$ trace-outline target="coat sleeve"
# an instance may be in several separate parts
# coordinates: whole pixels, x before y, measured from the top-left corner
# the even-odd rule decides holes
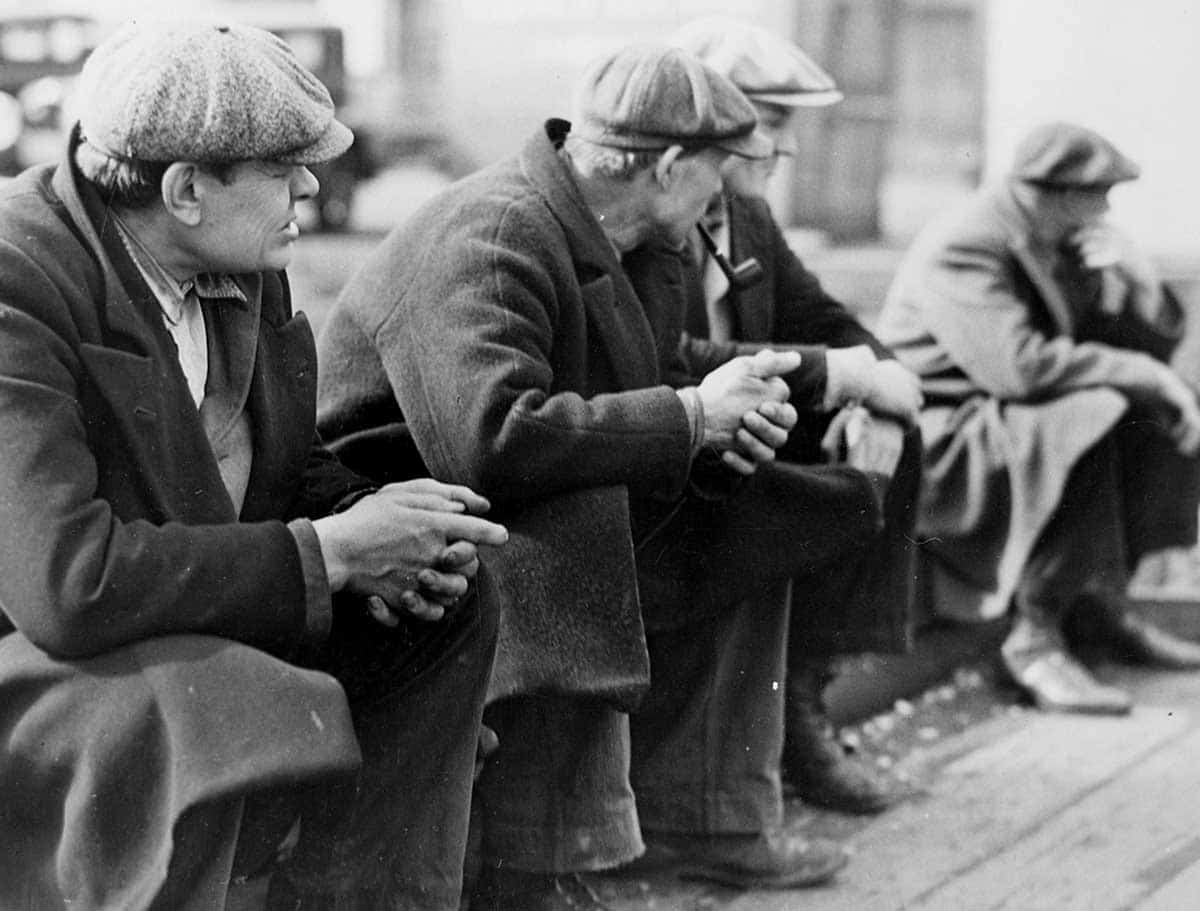
[[[70,306],[94,307],[84,286],[65,293],[38,263],[9,245],[0,245],[0,606],[8,620],[38,646],[60,657],[84,657],[151,637],[177,633],[206,633],[233,638],[288,657],[305,641],[306,628],[304,579],[295,540],[282,521],[241,524],[187,525],[152,516],[124,519],[101,493],[101,468],[89,437],[99,426],[82,405],[79,381],[84,374]],[[154,420],[154,415],[134,413],[123,420]],[[128,472],[138,471],[131,451]]]
[[[1134,395],[1155,396],[1162,368],[1149,354],[1049,333],[1036,322],[1029,303],[1017,294],[1016,265],[1001,238],[982,236],[952,240],[929,250],[919,291],[927,328],[955,362],[979,388],[1001,399],[1036,401],[1086,387],[1109,386]]]
[[[434,476],[471,486],[499,502],[588,487],[623,485],[650,494],[683,489],[691,459],[688,417],[674,390],[665,385],[618,392],[589,390],[590,364],[604,358],[590,326],[594,309],[617,306],[610,278],[601,275],[584,284],[577,276],[562,228],[549,217],[513,203],[501,212],[482,203],[442,214],[439,225],[423,226],[427,235],[418,241],[401,233],[390,240],[341,297],[380,309],[383,318],[368,327],[416,443]],[[398,276],[395,269],[408,257],[422,262]]]
[[[777,341],[798,344],[822,345],[833,348],[868,345],[879,358],[893,358],[892,353],[840,302],[826,292],[816,275],[807,269],[788,244],[782,232],[768,211],[764,216],[769,230],[771,255],[777,265],[775,337]]]

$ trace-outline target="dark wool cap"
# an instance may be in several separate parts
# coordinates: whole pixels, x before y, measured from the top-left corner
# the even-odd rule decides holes
[[[660,149],[677,144],[687,148],[714,147],[746,158],[764,158],[772,154],[773,143],[755,130],[758,121],[753,107],[731,82],[684,50],[664,45],[632,45],[594,61],[585,72],[578,96],[574,132],[579,137],[600,145],[629,150]]]
[[[674,33],[669,42],[691,52],[704,63],[730,80],[752,101],[790,107],[823,106],[835,103],[843,98],[832,77],[793,43],[764,28],[727,17],[711,16],[689,22]]]
[[[327,161],[343,153],[353,142],[352,132],[334,117],[334,106],[326,87],[299,63],[288,45],[269,32],[236,23],[146,23],[131,21],[97,47],[85,63],[79,80],[77,103],[83,135],[90,144],[115,157],[161,162],[185,160],[216,164],[258,159],[306,165]]]
[[[1073,124],[1058,122],[1043,125],[1031,131],[1019,145],[1015,154],[1012,176],[1030,183],[1055,188],[1106,189],[1117,183],[1136,179],[1140,173],[1139,167],[1119,151],[1111,142],[1092,130]]]

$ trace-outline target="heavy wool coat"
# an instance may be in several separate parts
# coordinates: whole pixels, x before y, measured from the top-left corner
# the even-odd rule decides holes
[[[546,690],[604,698],[625,709],[634,705],[649,681],[633,536],[669,520],[682,494],[694,481],[688,416],[672,386],[689,376],[680,359],[682,264],[675,252],[646,248],[620,259],[582,197],[557,149],[570,124],[551,120],[519,155],[453,185],[389,237],[344,290],[320,338],[319,428],[346,460],[364,473],[384,480],[413,457],[408,435],[434,477],[471,485],[489,497],[512,534],[505,548],[487,557],[504,604],[492,697]],[[745,546],[700,552],[672,564],[675,579],[704,581],[697,564],[743,590],[756,573],[789,575],[785,562],[774,568],[772,546],[788,540],[788,525],[760,512],[733,518],[728,531]],[[778,489],[751,485],[764,508],[774,502]],[[715,604],[727,595],[717,585],[699,585]],[[680,586],[663,585],[699,611]]]
[[[59,165],[26,172],[0,195],[0,666],[0,907],[148,907],[171,861],[171,829],[183,814],[212,800],[356,766],[360,756],[342,691],[334,679],[287,663],[312,643],[301,558],[287,519],[324,514],[367,481],[342,468],[315,440],[315,349],[305,317],[292,315],[284,276],[261,273],[236,277],[250,303],[213,308],[209,331],[257,347],[246,403],[253,427],[253,465],[241,514],[236,516],[156,302],[121,246],[101,199],[76,176],[68,153]]]
[[[713,360],[755,351],[766,345],[795,349],[802,354],[802,367],[788,378],[793,402],[802,409],[800,423],[780,455],[779,470],[808,472],[814,491],[824,486],[826,494],[796,505],[813,513],[813,525],[827,528],[871,507],[873,493],[843,481],[858,472],[845,466],[819,465],[826,460],[818,445],[831,416],[822,412],[827,372],[825,354],[828,349],[867,345],[881,360],[893,355],[842,303],[830,295],[789,246],[765,199],[730,194],[726,198],[727,226],[732,260],[738,263],[754,257],[763,269],[762,279],[748,288],[726,292],[732,319],[732,341],[695,343],[709,335],[706,297],[700,267],[690,268],[687,275],[684,356],[692,371],[703,374]],[[857,597],[826,596],[812,576],[793,589],[793,622],[808,625],[807,637],[817,651],[899,651],[907,647],[913,559],[912,532],[920,441],[914,430],[906,436],[905,471],[912,467],[912,477],[893,478],[885,508],[886,528],[869,558],[871,573],[861,573]],[[846,563],[851,554],[845,554],[838,563]]]
[[[893,354],[838,301],[825,291],[816,275],[809,271],[789,246],[764,199],[732,195],[727,198],[728,224],[731,260],[739,262],[755,257],[763,269],[763,279],[748,288],[729,292],[728,299],[733,316],[732,341],[696,344],[691,340],[708,338],[708,323],[703,289],[698,274],[688,283],[687,296],[685,357],[694,373],[704,374],[712,362],[739,353],[752,353],[763,343],[787,344],[802,353],[802,367],[787,378],[797,407],[819,407],[824,391],[826,372],[824,350],[867,344],[879,358],[891,358]]]
[[[933,602],[939,612],[966,619],[986,619],[1003,615],[1037,538],[1057,509],[1071,470],[1081,456],[1109,434],[1134,402],[1157,389],[1157,359],[1165,360],[1182,334],[1182,309],[1168,292],[1160,312],[1149,320],[1140,313],[1132,290],[1114,270],[1078,272],[1069,283],[1054,274],[1048,253],[1037,248],[1030,218],[1007,185],[986,189],[922,233],[905,257],[892,284],[876,332],[922,379],[927,404],[920,421],[925,443],[924,487],[917,529],[930,565]],[[1171,537],[1170,529],[1152,535],[1160,542]],[[1122,491],[1099,491],[1094,495],[1121,497]]]

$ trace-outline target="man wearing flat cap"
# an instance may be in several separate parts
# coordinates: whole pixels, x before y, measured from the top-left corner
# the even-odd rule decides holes
[[[765,345],[794,348],[802,354],[802,367],[788,378],[793,385],[806,384],[817,394],[792,398],[800,418],[780,456],[788,470],[805,473],[813,485],[828,489],[819,510],[806,498],[793,504],[811,519],[811,533],[801,540],[834,533],[842,515],[876,511],[881,499],[883,527],[867,539],[847,539],[831,561],[815,562],[791,583],[785,742],[782,767],[784,778],[807,803],[847,812],[876,813],[890,805],[901,791],[871,766],[844,754],[823,711],[822,692],[833,676],[836,655],[867,651],[896,652],[907,648],[914,559],[912,532],[920,470],[920,436],[914,425],[921,402],[919,382],[820,282],[792,252],[764,197],[779,157],[791,154],[799,110],[836,103],[842,97],[833,80],[796,45],[763,28],[735,19],[714,16],[691,21],[669,39],[730,79],[755,107],[760,130],[774,142],[774,155],[758,160],[731,159],[725,164],[723,192],[713,198],[702,220],[718,251],[736,264],[753,260],[761,266],[761,278],[752,284],[731,283],[696,231],[690,239],[685,350],[695,352],[695,338],[715,341],[699,351],[751,353]],[[790,597],[787,587],[773,597]]]
[[[1013,627],[1001,650],[1004,664],[1015,680],[1043,709],[1108,714],[1128,713],[1131,701],[1124,691],[1098,682],[1075,655],[1085,653],[1177,669],[1200,667],[1200,646],[1172,636],[1132,614],[1124,594],[1130,570],[1144,553],[1195,544],[1200,484],[1200,415],[1194,391],[1166,363],[1183,329],[1183,311],[1144,255],[1105,218],[1110,188],[1138,177],[1138,167],[1105,138],[1073,123],[1051,123],[1035,129],[1020,143],[1009,176],[924,231],[906,256],[890,290],[877,332],[922,379],[926,403],[920,419],[925,442],[924,489],[918,527],[934,605],[939,611],[967,619],[996,618],[1013,608]]]
[[[502,544],[506,530],[478,516],[489,504],[469,489],[426,479],[379,488],[338,463],[315,436],[316,349],[304,314],[293,314],[285,272],[298,234],[295,205],[318,189],[308,166],[344,153],[351,141],[324,88],[275,36],[238,25],[131,25],[101,44],[84,65],[76,123],[58,164],[27,171],[0,192],[0,785],[0,907],[15,908],[223,909],[234,879],[268,868],[285,839],[293,857],[271,880],[271,908],[457,909],[480,716],[497,633],[495,602],[476,598],[477,544]]]
[[[682,311],[681,245],[720,184],[720,165],[731,155],[753,157],[769,152],[749,104],[728,81],[679,49],[639,44],[598,59],[584,74],[575,122],[549,120],[519,155],[452,185],[391,235],[344,290],[320,340],[319,426],[348,461],[381,480],[418,454],[434,477],[479,488],[511,531],[513,541],[489,564],[502,591],[501,632],[487,721],[501,741],[480,780],[484,868],[473,909],[594,908],[580,873],[617,866],[641,854],[643,830],[688,862],[693,873],[740,886],[788,887],[826,880],[846,861],[840,848],[784,830],[778,773],[786,610],[757,608],[753,595],[793,572],[784,543],[798,532],[792,516],[774,509],[791,484],[767,466],[795,420],[783,375],[801,363],[794,352],[730,358],[704,376],[692,377],[678,358]],[[633,763],[659,791],[631,793],[628,710],[637,710],[645,734]],[[855,517],[844,530],[853,536],[874,517]]]

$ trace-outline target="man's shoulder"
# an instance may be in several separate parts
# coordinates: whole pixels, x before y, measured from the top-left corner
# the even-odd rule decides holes
[[[76,285],[85,281],[88,273],[94,271],[94,259],[88,252],[79,228],[73,222],[65,204],[55,193],[52,182],[54,169],[48,165],[23,172],[0,189],[0,264],[0,287],[30,286],[30,268],[44,272],[55,285]],[[13,295],[4,294],[7,303]]]
[[[26,170],[0,187],[0,240],[6,243],[20,245],[36,242],[49,235],[69,233],[69,219],[64,204],[57,196],[52,185],[54,168],[48,164]]]
[[[955,251],[1002,255],[1014,240],[1015,232],[1010,220],[1005,217],[1003,203],[998,193],[989,188],[982,188],[935,215],[916,235],[905,257],[907,261],[934,259]]]

